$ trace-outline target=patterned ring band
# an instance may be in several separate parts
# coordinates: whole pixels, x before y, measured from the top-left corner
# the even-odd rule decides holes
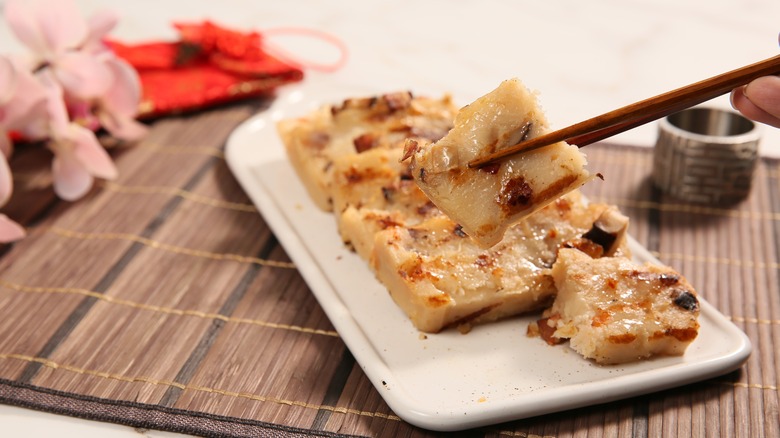
[[[696,107],[673,114],[660,121],[658,139],[654,150],[653,171],[653,181],[662,191],[681,200],[704,204],[731,204],[741,201],[749,193],[757,161],[760,132],[758,125],[735,112],[714,108]]]

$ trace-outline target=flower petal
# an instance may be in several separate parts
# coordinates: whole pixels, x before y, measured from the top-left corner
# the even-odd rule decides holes
[[[36,18],[39,24],[39,28],[47,45],[55,54],[79,48],[84,42],[88,34],[87,24],[75,4],[73,0],[57,0],[53,1],[37,2]]]
[[[13,221],[3,214],[0,214],[0,243],[8,243],[19,240],[25,237],[26,235],[25,229],[17,223]]]
[[[13,181],[11,171],[8,163],[4,155],[0,153],[0,206],[5,205],[10,198],[13,190]]]
[[[7,58],[3,56],[0,56],[0,105],[4,105],[12,98],[16,86],[17,76],[16,70],[12,62]],[[1,118],[0,122],[2,122]]]
[[[4,11],[6,21],[11,30],[22,43],[35,52],[40,54],[45,53],[51,53],[41,29],[36,16],[36,11],[29,2],[22,0],[8,0],[5,6]]]
[[[89,191],[93,183],[93,178],[90,174],[72,152],[59,151],[54,158],[52,166],[52,172],[55,192],[60,198],[71,201],[79,199]]]
[[[101,98],[98,105],[97,113],[103,127],[116,137],[125,140],[131,141],[138,140],[146,134],[147,130],[145,126],[134,119],[138,111],[141,93],[140,81],[136,72],[129,64],[119,58],[111,58],[105,62],[112,72],[114,79],[113,85],[109,89]]]
[[[133,118],[124,116],[101,109],[97,111],[100,123],[105,129],[115,137],[122,140],[131,141],[135,141],[141,139],[147,134],[148,128],[143,124],[137,121]]]
[[[54,76],[51,71],[47,70],[39,73],[38,78],[46,93],[46,104],[48,115],[48,122],[45,127],[49,130],[51,135],[56,138],[67,135],[69,123],[69,117],[67,113],[67,109],[64,102],[63,89]]]
[[[88,99],[95,98],[106,92],[111,85],[112,79],[111,71],[104,62],[92,55],[86,53],[76,52],[70,52],[57,57],[54,67],[54,71],[58,81],[61,83],[65,91],[80,99]]]
[[[0,152],[3,156],[7,158],[11,156],[13,151],[13,144],[11,140],[6,132],[0,132]]]
[[[19,130],[31,123],[36,119],[44,118],[46,113],[46,98],[47,96],[45,88],[34,78],[32,74],[20,68],[15,67],[16,77],[13,94],[3,109],[5,113],[0,122],[4,127],[10,130]]]
[[[140,79],[135,69],[129,64],[121,59],[112,57],[104,62],[109,69],[112,75],[113,81],[112,85],[101,98],[101,106],[106,107],[113,113],[118,113],[124,116],[133,117],[137,114],[142,93]]]
[[[103,10],[96,13],[89,18],[87,22],[88,30],[88,34],[84,43],[83,48],[88,51],[93,51],[98,50],[103,47],[103,39],[116,25],[119,18],[117,14],[109,10]]]
[[[73,155],[90,174],[94,176],[106,179],[116,179],[118,172],[110,156],[100,144],[92,131],[73,123],[70,127],[70,133],[67,137],[73,142]]]

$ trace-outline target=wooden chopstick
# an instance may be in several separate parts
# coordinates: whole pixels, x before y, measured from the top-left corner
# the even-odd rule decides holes
[[[509,146],[491,154],[475,159],[467,164],[472,168],[477,168],[512,155],[538,149],[562,141],[582,147],[706,101],[726,93],[759,77],[776,74],[780,74],[780,55],[689,85],[643,100],[561,129]]]

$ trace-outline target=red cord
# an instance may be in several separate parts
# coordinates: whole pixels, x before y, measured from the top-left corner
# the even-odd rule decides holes
[[[344,42],[335,36],[326,32],[316,30],[307,28],[293,27],[282,27],[280,28],[263,29],[261,32],[263,36],[263,48],[274,56],[278,57],[283,61],[294,65],[302,69],[311,69],[326,72],[333,72],[341,68],[346,64],[348,56],[348,50]],[[282,34],[294,35],[311,37],[332,44],[339,52],[339,58],[333,63],[320,63],[303,59],[278,45],[269,43],[268,37]]]

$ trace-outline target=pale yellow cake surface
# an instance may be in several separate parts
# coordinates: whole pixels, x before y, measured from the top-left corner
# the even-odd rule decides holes
[[[437,332],[450,326],[467,326],[493,321],[539,309],[548,305],[556,290],[549,272],[558,250],[568,242],[579,238],[588,231],[607,206],[602,204],[584,205],[578,192],[573,192],[538,211],[508,229],[502,241],[490,248],[482,248],[462,232],[462,228],[446,216],[440,215],[414,226],[389,226],[376,233],[371,261],[378,277],[387,287],[394,300],[407,314],[418,329],[428,332]]]
[[[628,220],[616,207],[584,201],[577,187],[588,178],[584,158],[575,148],[562,143],[539,152],[511,160],[492,170],[458,170],[457,166],[436,172],[442,158],[426,162],[432,156],[417,150],[411,162],[402,160],[408,141],[436,145],[432,154],[456,159],[449,164],[464,163],[482,153],[486,144],[501,147],[519,141],[518,134],[534,136],[546,131],[546,123],[533,97],[518,81],[507,81],[491,94],[456,112],[448,96],[437,100],[400,93],[346,100],[337,106],[325,106],[303,117],[279,122],[278,128],[293,166],[316,204],[333,213],[340,236],[367,264],[417,329],[431,334],[454,326],[467,331],[471,326],[549,307],[558,294],[547,319],[547,339],[567,337],[574,348],[599,362],[616,362],[651,354],[680,354],[696,318],[677,312],[678,320],[667,320],[669,329],[661,332],[649,318],[641,322],[647,335],[633,334],[643,346],[631,349],[613,339],[628,339],[621,331],[594,331],[590,326],[604,314],[587,305],[594,297],[585,281],[602,272],[619,269],[629,252],[625,239]],[[511,189],[520,178],[528,184],[532,193],[527,204],[510,208]],[[598,268],[591,265],[592,257],[602,257],[611,266]],[[660,278],[661,273],[648,269],[636,278]],[[647,302],[633,306],[626,304],[615,317]],[[470,147],[463,149],[460,143],[471,134]],[[591,277],[584,278],[582,273],[589,269]],[[675,282],[682,289],[684,278]],[[450,189],[454,194],[441,197]]]
[[[560,142],[538,150],[511,157],[494,164],[478,169],[467,167],[470,161],[518,143],[524,139],[536,137],[549,131],[548,124],[535,96],[517,79],[503,81],[499,87],[460,110],[457,115],[454,128],[439,141],[413,141],[407,143],[407,156],[411,157],[412,174],[422,189],[441,210],[461,226],[466,233],[485,248],[497,244],[509,226],[564,194],[582,185],[590,178],[585,157],[576,147]]]
[[[539,332],[548,332],[547,341],[568,339],[571,347],[585,357],[602,364],[615,364],[639,360],[658,355],[682,355],[698,333],[699,302],[695,291],[685,278],[671,268],[649,264],[639,265],[624,257],[593,258],[576,249],[561,249],[552,270],[557,292],[556,298],[545,319],[539,321]]]
[[[396,92],[371,97],[347,99],[337,105],[324,105],[315,111],[301,117],[282,120],[277,125],[277,130],[285,146],[289,159],[312,199],[324,211],[332,211],[333,168],[334,160],[344,156],[376,149],[402,148],[404,141],[408,138],[435,140],[445,135],[451,127],[456,109],[448,95],[438,99],[413,96],[410,92]]]
[[[348,155],[335,160],[333,168],[333,180],[332,195],[334,211],[337,217],[349,206],[357,208],[366,208],[397,211],[402,213],[411,220],[420,221],[432,215],[442,214],[419,188],[410,176],[408,163],[400,161],[402,151],[398,149],[374,149],[362,153]]]

